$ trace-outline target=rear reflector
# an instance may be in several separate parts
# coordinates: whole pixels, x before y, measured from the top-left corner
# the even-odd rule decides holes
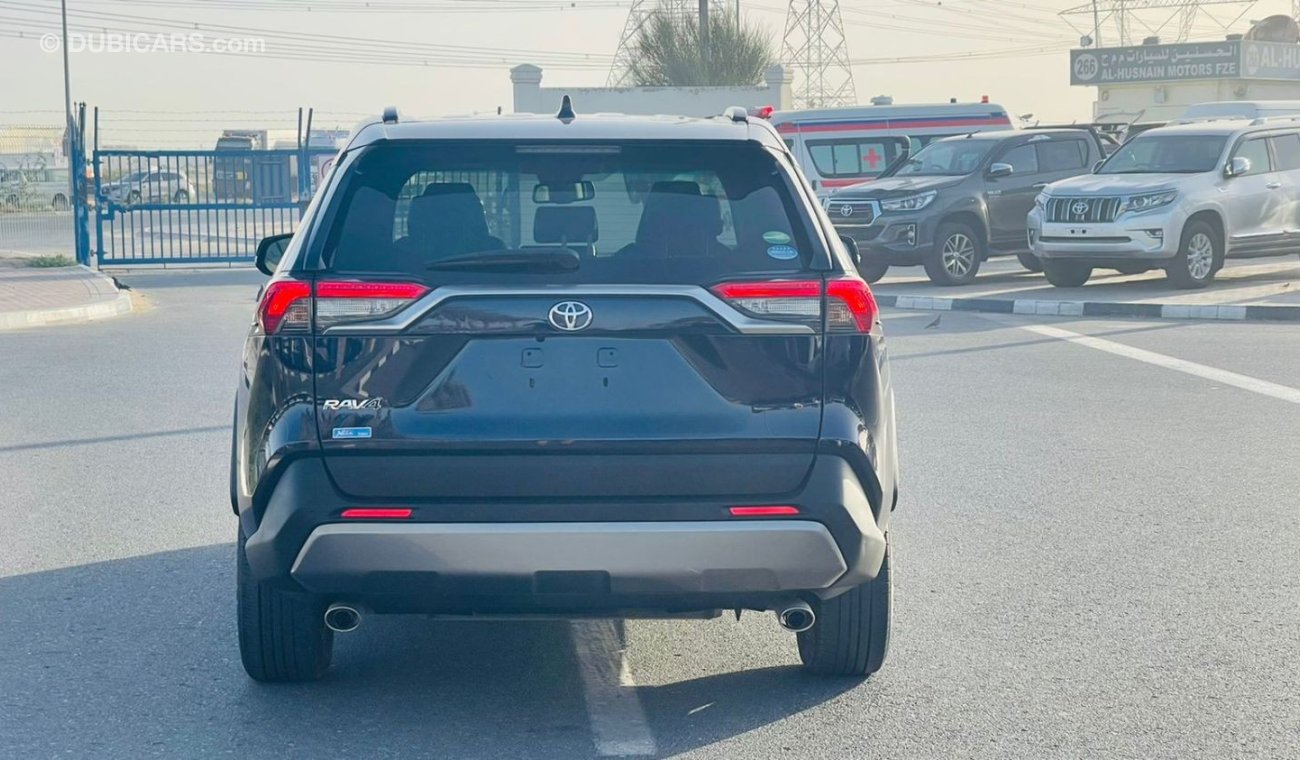
[[[799,509],[794,506],[778,505],[772,506],[738,506],[729,508],[730,515],[737,517],[787,516],[799,514]]]
[[[827,304],[826,324],[829,331],[869,333],[879,316],[878,306],[866,283],[857,277],[827,280],[824,288],[821,280],[725,283],[714,287],[713,292],[737,308],[756,317],[796,321],[821,326],[823,295]]]
[[[381,318],[392,314],[408,305],[428,292],[428,287],[417,283],[403,282],[317,281],[313,300],[311,283],[294,280],[280,280],[267,285],[259,312],[261,326],[266,333],[289,332],[305,332],[310,328],[313,306],[317,328],[325,328],[336,324]]]
[[[408,508],[350,508],[343,511],[341,516],[346,519],[406,519],[411,517],[413,510]]]

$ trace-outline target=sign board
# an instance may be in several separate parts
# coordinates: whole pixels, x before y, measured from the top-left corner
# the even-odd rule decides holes
[[[1071,51],[1071,85],[1093,86],[1134,82],[1183,81],[1241,77],[1242,42],[1234,40],[1220,42],[1190,43],[1076,50]]]
[[[1300,44],[1247,41],[1243,43],[1242,77],[1252,79],[1285,80],[1300,81]]]
[[[1193,43],[1071,50],[1071,85],[1094,86],[1142,82],[1173,82],[1215,79],[1245,79],[1295,81],[1300,82],[1300,44],[1235,40],[1216,42]]]

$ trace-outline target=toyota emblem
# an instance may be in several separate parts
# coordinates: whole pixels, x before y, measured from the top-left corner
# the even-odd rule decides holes
[[[1083,200],[1078,200],[1071,205],[1070,209],[1071,213],[1077,216],[1082,216],[1088,213],[1090,207],[1087,201]]]
[[[852,205],[847,203],[840,206],[839,211],[840,215],[844,217],[849,217],[853,215],[854,211]]]
[[[551,307],[548,317],[550,322],[555,328],[563,331],[572,332],[583,330],[592,324],[593,314],[589,306],[581,302],[575,301],[562,301]]]

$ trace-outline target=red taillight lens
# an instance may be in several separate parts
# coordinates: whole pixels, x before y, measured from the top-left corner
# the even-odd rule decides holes
[[[264,292],[259,310],[260,325],[268,335],[279,331],[282,327],[286,330],[306,330],[310,325],[310,306],[311,284],[306,282],[286,280],[269,283]]]
[[[729,511],[732,516],[739,517],[752,517],[785,516],[796,515],[800,512],[798,508],[794,506],[784,505],[772,505],[770,506],[740,506],[730,507]]]
[[[400,282],[324,281],[316,283],[314,300],[311,283],[291,280],[283,280],[268,284],[259,311],[262,328],[268,334],[280,332],[305,331],[311,327],[313,305],[317,327],[323,328],[342,323],[379,318],[389,315],[408,305],[428,292],[428,288],[421,284]]]
[[[807,281],[744,282],[718,285],[713,290],[717,295],[743,311],[762,318],[786,319],[820,323],[822,313],[823,283],[817,280]],[[866,283],[857,278],[845,278],[826,281],[824,291],[827,305],[826,326],[831,332],[854,332],[869,333],[878,318],[878,306]]]
[[[830,330],[849,330],[866,333],[871,331],[879,316],[879,308],[867,284],[859,279],[828,280],[826,287],[828,306],[827,323]]]
[[[380,318],[396,312],[428,292],[428,287],[415,283],[394,283],[347,281],[321,281],[316,284],[315,312],[317,328],[323,328],[346,322]]]
[[[345,519],[406,519],[411,517],[413,510],[408,508],[350,508],[342,511],[341,517]]]

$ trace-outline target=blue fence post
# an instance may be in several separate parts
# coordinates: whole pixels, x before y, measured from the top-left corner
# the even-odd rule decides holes
[[[69,140],[73,147],[69,171],[73,174],[74,210],[74,232],[75,256],[78,263],[84,265],[90,265],[89,218],[86,198],[85,121],[85,103],[78,103],[75,125]]]

